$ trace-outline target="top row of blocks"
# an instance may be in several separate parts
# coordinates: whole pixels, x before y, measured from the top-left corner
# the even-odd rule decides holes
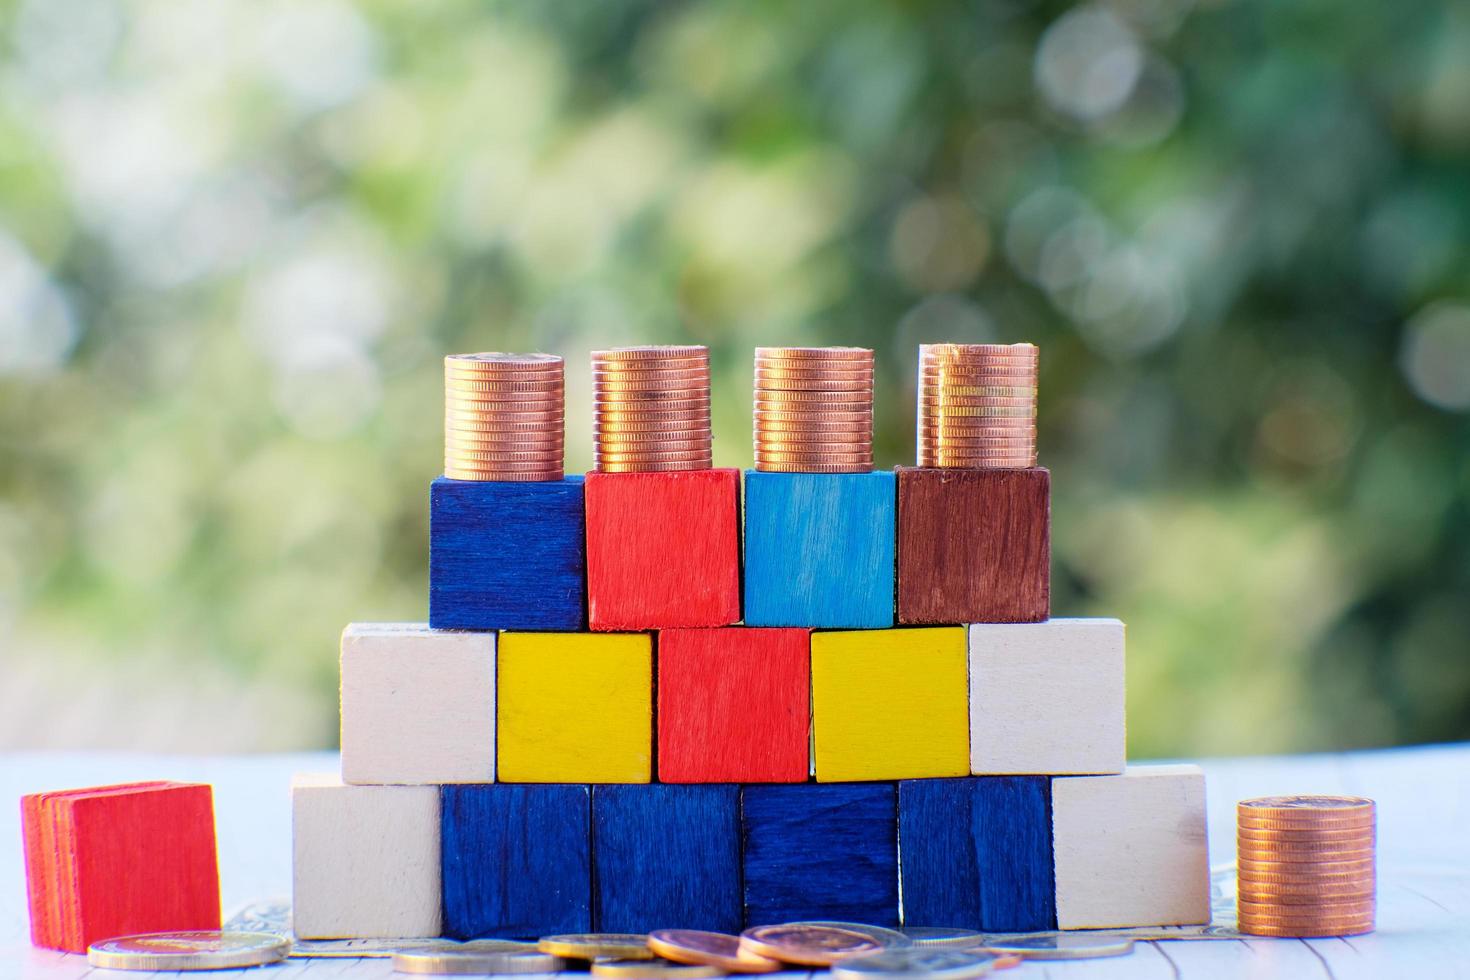
[[[594,473],[546,483],[472,482],[438,478],[431,487],[430,626],[441,629],[548,631],[632,631],[736,625],[876,630],[897,625],[1040,622],[1049,617],[1050,479],[1047,469],[970,470],[899,467],[896,471],[848,474],[745,473],[742,550],[741,473],[731,468],[652,473]]]

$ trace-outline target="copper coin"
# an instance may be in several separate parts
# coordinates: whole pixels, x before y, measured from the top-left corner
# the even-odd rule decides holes
[[[923,445],[938,451],[948,450],[959,451],[993,450],[1032,451],[1035,447],[1035,439],[1020,437],[1011,438],[997,437],[941,437],[923,438]]]
[[[522,439],[500,440],[477,440],[458,438],[446,438],[445,443],[446,451],[457,451],[494,452],[515,451],[548,453],[552,452],[561,453],[565,445],[563,439],[531,440]]]
[[[1254,798],[1237,802],[1237,815],[1248,813],[1254,816],[1272,816],[1282,819],[1298,816],[1307,817],[1318,814],[1347,815],[1351,813],[1372,813],[1376,808],[1373,800],[1360,797],[1320,795],[1292,795]]]
[[[750,953],[793,964],[818,967],[831,965],[843,958],[882,951],[884,945],[865,935],[838,927],[791,924],[785,925],[760,926],[745,930],[741,935],[741,948]]]
[[[1305,859],[1292,858],[1284,860],[1277,857],[1261,858],[1248,854],[1238,854],[1236,862],[1238,871],[1242,873],[1299,873],[1344,874],[1373,873],[1375,868],[1374,856],[1371,852],[1364,856],[1341,858],[1336,857],[1316,859],[1310,857]]]
[[[565,416],[563,412],[518,412],[477,413],[446,410],[445,416],[446,426],[451,424],[455,427],[469,429],[481,425],[499,425],[513,423],[562,424]]]
[[[638,425],[630,424],[594,427],[594,436],[600,440],[615,440],[632,443],[658,441],[669,439],[710,438],[710,428],[708,423],[680,424],[669,424]]]
[[[1237,915],[1252,918],[1274,918],[1291,919],[1358,918],[1374,914],[1375,902],[1371,897],[1366,899],[1356,899],[1329,901],[1322,901],[1313,906],[1285,905],[1247,901],[1237,901]]]
[[[844,392],[816,391],[802,389],[756,388],[753,393],[754,402],[791,403],[812,403],[816,405],[832,405],[847,402],[856,403],[860,406],[870,406],[872,402],[871,391]]]
[[[637,345],[591,351],[593,359],[614,360],[636,360],[678,358],[683,357],[708,356],[708,347],[701,345]]]
[[[1237,834],[1237,854],[1260,860],[1352,860],[1372,857],[1374,849],[1373,841],[1357,839],[1324,842],[1306,841],[1278,841],[1265,842],[1242,837]]]
[[[594,419],[598,421],[656,421],[662,419],[706,419],[710,417],[710,407],[707,400],[649,404],[638,407],[627,405],[598,405],[594,412]]]
[[[700,461],[686,462],[597,462],[596,467],[597,471],[606,473],[673,472],[703,470],[712,468],[710,459]]]
[[[780,422],[800,422],[805,421],[824,422],[871,423],[873,417],[871,411],[861,411],[764,409],[758,407],[753,414],[757,423],[765,421]]]
[[[871,381],[875,375],[872,365],[840,365],[807,363],[803,364],[778,364],[758,361],[753,369],[758,387],[762,379],[787,380]]]
[[[598,459],[617,461],[631,459],[644,459],[657,457],[682,458],[707,455],[711,454],[711,445],[709,440],[672,440],[662,442],[631,444],[600,441],[593,447]]]
[[[664,392],[649,392],[639,395],[620,394],[615,397],[594,397],[594,412],[599,415],[610,412],[687,411],[708,411],[710,406],[709,392],[688,392],[680,390]]]
[[[873,463],[857,464],[821,464],[771,463],[756,461],[753,467],[759,472],[776,472],[826,474],[868,473],[874,470]]]
[[[669,929],[649,932],[648,947],[656,954],[674,962],[710,965],[735,973],[764,973],[778,970],[782,967],[778,961],[741,950],[739,937],[725,934],[698,930]]]
[[[1336,829],[1302,828],[1280,829],[1237,826],[1237,840],[1247,840],[1269,844],[1277,842],[1286,843],[1319,843],[1326,844],[1346,842],[1358,842],[1363,846],[1370,846],[1376,838],[1374,827]]]
[[[1377,870],[1370,864],[1367,870],[1337,871],[1324,871],[1310,865],[1292,864],[1286,870],[1268,871],[1237,869],[1238,880],[1268,886],[1275,884],[1294,885],[1309,883],[1334,884],[1349,884],[1361,881],[1372,881]]]
[[[756,347],[754,353],[757,359],[769,358],[799,360],[815,360],[860,361],[871,360],[874,356],[873,349],[857,347]]]
[[[756,421],[757,430],[774,432],[791,431],[797,432],[868,433],[872,431],[872,419],[855,422],[835,422],[823,419],[817,420],[787,421],[768,420]]]
[[[1039,355],[1039,347],[1030,343],[1002,344],[973,344],[940,343],[936,344],[921,344],[919,349],[920,359],[938,359],[970,362],[981,359],[1002,357],[1035,358]]]
[[[1367,934],[1373,932],[1375,928],[1374,920],[1370,918],[1354,922],[1320,924],[1315,928],[1306,928],[1288,924],[1278,925],[1264,922],[1260,923],[1240,924],[1239,931],[1252,935],[1281,938],[1314,938],[1347,937]]]
[[[1237,894],[1240,900],[1259,904],[1316,905],[1326,902],[1349,901],[1372,901],[1376,896],[1376,886],[1372,883],[1345,886],[1323,886],[1290,888],[1278,887],[1265,888],[1245,883],[1238,883]]]
[[[763,379],[759,385],[761,392],[782,391],[814,391],[834,393],[856,393],[860,392],[871,393],[874,388],[870,381],[822,380],[800,381],[776,379]]]
[[[710,458],[710,452],[703,450],[694,449],[688,450],[653,451],[632,453],[596,451],[595,457],[598,464],[643,463],[667,463],[694,462]]]
[[[446,466],[444,472],[446,478],[462,482],[557,482],[566,478],[563,471],[520,472],[482,471],[463,470]]]
[[[485,366],[490,367],[505,366],[532,370],[539,369],[549,369],[564,364],[564,358],[559,355],[540,353],[478,352],[446,355],[444,362],[446,366],[461,367]]]

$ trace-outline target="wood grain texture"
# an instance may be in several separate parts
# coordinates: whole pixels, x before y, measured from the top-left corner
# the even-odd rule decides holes
[[[343,782],[354,784],[486,783],[495,780],[495,731],[496,637],[495,633],[431,630],[426,624],[350,624],[342,634],[340,664],[340,736]]]
[[[891,927],[899,922],[896,786],[892,783],[847,784],[755,785],[741,788],[742,862],[746,926],[811,919],[852,921]]]
[[[444,786],[441,791],[443,908],[445,934],[458,939],[485,937],[532,938],[550,934],[586,932],[592,928],[592,878],[589,786],[581,785],[500,785],[488,786]]]
[[[302,938],[419,937],[439,936],[441,930],[439,788],[432,786],[348,786],[333,776],[299,775],[292,782],[293,878],[293,924],[296,935]]]
[[[509,633],[500,634],[497,691],[497,775],[502,781],[546,783],[649,782],[652,776],[653,704],[652,637],[647,634]]]
[[[892,627],[894,620],[896,484],[893,472],[845,474],[768,473],[749,469],[745,475],[744,540],[744,621],[747,625],[868,629]]]
[[[971,773],[980,774],[1114,774],[1123,772],[1126,762],[1125,683],[1125,629],[1122,621],[1106,618],[1053,619],[1043,623],[974,625],[969,631]]]
[[[659,473],[589,473],[586,478],[589,623],[592,630],[643,630],[682,627],[715,627],[737,623],[741,618],[740,587],[739,471],[732,468]]]
[[[732,782],[806,782],[809,768],[810,707],[809,631],[802,629],[724,627],[720,628],[663,630],[658,633],[658,777],[668,783]]]
[[[813,633],[811,640],[815,776],[821,782],[899,779],[967,775],[969,771],[968,696],[966,674],[966,633],[962,627]]]
[[[671,927],[738,933],[742,927],[741,862],[739,787],[732,785],[651,785],[601,785],[593,788],[593,852],[595,856],[595,927],[598,931],[640,933]]]
[[[1058,924],[1062,929],[1195,924],[1210,922],[1205,785],[1203,772],[1194,765],[1129,766],[1122,775],[1062,777],[1053,780],[1053,826]]]
[[[1048,618],[1050,610],[1050,477],[1047,469],[1001,470],[902,468],[897,469],[898,493],[897,573],[897,622],[904,624],[936,624],[1038,622]]]
[[[945,924],[991,932],[1043,931],[1056,928],[1050,804],[1050,780],[1046,777],[989,777],[903,781],[899,785],[899,832],[904,923],[913,926]]]
[[[431,486],[429,623],[435,628],[485,630],[576,630],[586,628],[584,485],[580,475],[553,482],[476,482],[437,478]]]

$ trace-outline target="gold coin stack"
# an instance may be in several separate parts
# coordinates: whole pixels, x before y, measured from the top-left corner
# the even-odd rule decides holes
[[[922,467],[978,469],[983,468],[1028,468],[1036,466],[1036,418],[1038,350],[1033,344],[995,345],[932,344],[920,346],[918,433],[918,465]]]
[[[712,466],[712,448],[708,349],[701,346],[625,347],[592,352],[595,420],[595,467],[600,472],[651,472],[708,469]]]
[[[1372,800],[1353,797],[1295,796],[1246,800],[1237,804],[1238,929],[1252,935],[1301,938],[1347,936],[1371,932],[1375,924],[1375,806]]]
[[[562,480],[564,473],[564,361],[559,355],[491,353],[449,355],[445,359],[445,476],[456,481],[537,482]]]
[[[829,348],[757,348],[755,354],[754,409],[755,469],[766,472],[861,473],[872,471],[874,353],[866,348],[833,347]]]

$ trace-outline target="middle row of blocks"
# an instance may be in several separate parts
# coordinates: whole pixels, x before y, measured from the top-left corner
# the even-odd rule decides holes
[[[818,632],[801,629],[732,627],[638,633],[487,633],[435,630],[420,624],[352,624],[343,633],[341,657],[342,779],[352,784],[509,783],[636,783],[657,780],[668,783],[858,781],[969,775],[1118,773],[1125,765],[1124,625],[1114,618],[929,628]]]

